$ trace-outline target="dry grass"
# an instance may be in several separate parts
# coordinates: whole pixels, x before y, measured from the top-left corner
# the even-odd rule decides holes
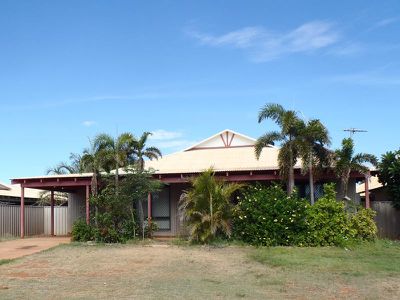
[[[56,299],[65,298],[72,299],[169,299],[173,298],[184,299],[236,299],[240,298],[257,299],[279,299],[283,298],[298,299],[336,299],[399,298],[400,274],[395,270],[382,270],[378,273],[366,270],[360,273],[345,273],[353,268],[350,262],[343,260],[343,253],[337,257],[344,265],[340,267],[340,272],[336,272],[319,264],[324,261],[314,261],[311,256],[302,258],[303,262],[288,265],[283,258],[295,259],[296,253],[284,252],[269,253],[274,257],[272,261],[265,260],[268,249],[236,246],[217,248],[190,246],[179,246],[162,243],[153,243],[146,245],[105,245],[95,246],[70,244],[4,264],[0,266],[0,299]],[[342,249],[331,248],[335,251],[346,251]],[[400,264],[397,257],[392,262]],[[318,253],[322,257],[328,253]]]

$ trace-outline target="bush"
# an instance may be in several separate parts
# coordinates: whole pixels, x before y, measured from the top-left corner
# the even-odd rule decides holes
[[[282,245],[303,245],[305,241],[305,233],[307,229],[306,220],[306,212],[309,205],[307,201],[299,198],[295,193],[288,197],[286,193],[281,187],[277,185],[266,187],[260,184],[254,186],[248,187],[238,199],[238,203],[234,211],[233,225],[235,238],[239,239],[250,244],[271,246]]]
[[[351,224],[349,216],[345,210],[345,204],[341,201],[336,200],[335,184],[326,184],[324,187],[324,196],[317,201],[314,205],[309,207],[307,215],[307,223],[308,227],[307,236],[307,244],[311,246],[327,246],[342,245],[354,237],[355,231],[351,228]]]
[[[376,239],[377,235],[377,227],[374,219],[376,212],[371,209],[360,208],[357,213],[351,216],[350,226],[354,232],[354,238],[361,240],[366,240],[371,241]]]
[[[72,240],[75,241],[80,241],[82,242],[95,240],[95,232],[94,227],[93,229],[91,225],[87,225],[85,220],[81,219],[77,219],[79,220],[75,221],[72,227]]]
[[[375,214],[373,210],[360,208],[356,214],[347,213],[343,202],[336,200],[335,184],[328,184],[324,186],[324,196],[317,201],[314,205],[310,206],[306,200],[300,198],[295,194],[288,197],[283,189],[277,185],[266,187],[258,184],[247,189],[238,199],[238,203],[234,211],[233,225],[234,231],[234,237],[247,243],[255,245],[276,246],[276,245],[291,246],[341,246],[352,240],[372,240],[376,238],[377,229],[373,218]]]

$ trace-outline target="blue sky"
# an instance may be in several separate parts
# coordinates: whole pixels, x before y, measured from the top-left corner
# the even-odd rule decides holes
[[[0,180],[7,182],[9,178],[44,174],[46,169],[68,158],[70,152],[79,152],[88,145],[88,138],[100,132],[110,133],[156,131],[151,143],[160,147],[166,153],[176,151],[227,128],[255,137],[275,128],[272,122],[257,123],[257,112],[264,103],[275,102],[300,112],[307,118],[319,118],[329,127],[335,149],[347,134],[341,130],[350,127],[362,128],[369,131],[355,136],[357,150],[377,154],[399,148],[400,84],[400,1],[281,1],[127,1],[24,1],[2,0],[0,4],[0,106],[1,141]]]

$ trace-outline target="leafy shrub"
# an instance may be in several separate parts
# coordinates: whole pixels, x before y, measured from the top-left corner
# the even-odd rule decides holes
[[[87,225],[85,220],[81,219],[77,219],[79,220],[75,221],[72,227],[72,233],[71,231],[73,241],[81,241],[81,242],[94,240],[95,238],[95,233],[94,229],[91,225]]]
[[[352,240],[372,240],[376,238],[377,229],[373,218],[375,214],[371,209],[359,209],[357,213],[353,214],[348,213],[343,202],[336,200],[335,184],[325,184],[324,189],[324,196],[317,201],[314,205],[310,206],[306,200],[300,198],[295,194],[288,197],[285,191],[277,185],[268,187],[259,185],[249,187],[238,199],[238,203],[234,211],[233,221],[235,238],[250,244],[272,246],[280,245],[287,246],[293,245],[302,246],[333,246],[343,245]]]
[[[317,201],[314,205],[309,207],[307,215],[307,223],[308,227],[307,236],[307,244],[311,246],[327,246],[342,245],[355,236],[355,232],[351,227],[350,219],[345,210],[345,204],[341,201],[336,200],[335,184],[326,184],[324,187],[324,196]]]
[[[286,193],[280,186],[276,185],[266,187],[258,183],[257,185],[248,187],[238,198],[238,203],[234,211],[233,225],[235,238],[254,245],[264,245],[268,246],[283,245],[303,245],[307,229],[306,218],[307,209],[309,205],[307,201],[299,198],[295,193],[288,197]]]
[[[377,227],[374,219],[376,212],[371,209],[360,208],[357,213],[351,216],[350,222],[350,226],[354,233],[354,238],[361,240],[366,240],[370,241],[376,239],[377,235]]]

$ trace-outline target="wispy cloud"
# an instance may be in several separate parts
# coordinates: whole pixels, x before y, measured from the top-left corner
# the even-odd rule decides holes
[[[396,17],[392,17],[394,18],[386,18],[379,21],[375,23],[374,27],[376,28],[388,26],[388,25],[398,22],[400,19],[400,18]]]
[[[197,142],[186,138],[184,133],[181,131],[171,131],[163,129],[157,129],[159,130],[154,130],[149,138],[152,142],[154,146],[161,148],[163,152],[167,152],[182,150],[196,143]]]
[[[159,129],[154,131],[153,130],[151,137],[150,135],[149,139],[154,140],[169,140],[178,138],[182,137],[183,133],[178,131],[168,131],[163,129]]]
[[[326,81],[336,83],[340,83],[360,85],[365,85],[372,86],[381,85],[400,86],[400,75],[392,74],[385,74],[379,71],[365,71],[367,72],[362,72],[345,74],[337,75],[327,78]]]
[[[263,62],[273,60],[285,55],[296,53],[310,53],[328,47],[337,43],[340,39],[340,35],[332,23],[323,21],[314,21],[303,24],[296,28],[287,32],[274,32],[262,27],[246,27],[220,35],[207,34],[192,30],[186,30],[186,33],[191,37],[199,41],[201,45],[205,45],[213,47],[231,47],[244,50],[248,52],[252,60],[258,62]]]
[[[87,121],[83,121],[82,124],[83,126],[90,127],[97,124],[97,122],[90,120],[85,120]]]

